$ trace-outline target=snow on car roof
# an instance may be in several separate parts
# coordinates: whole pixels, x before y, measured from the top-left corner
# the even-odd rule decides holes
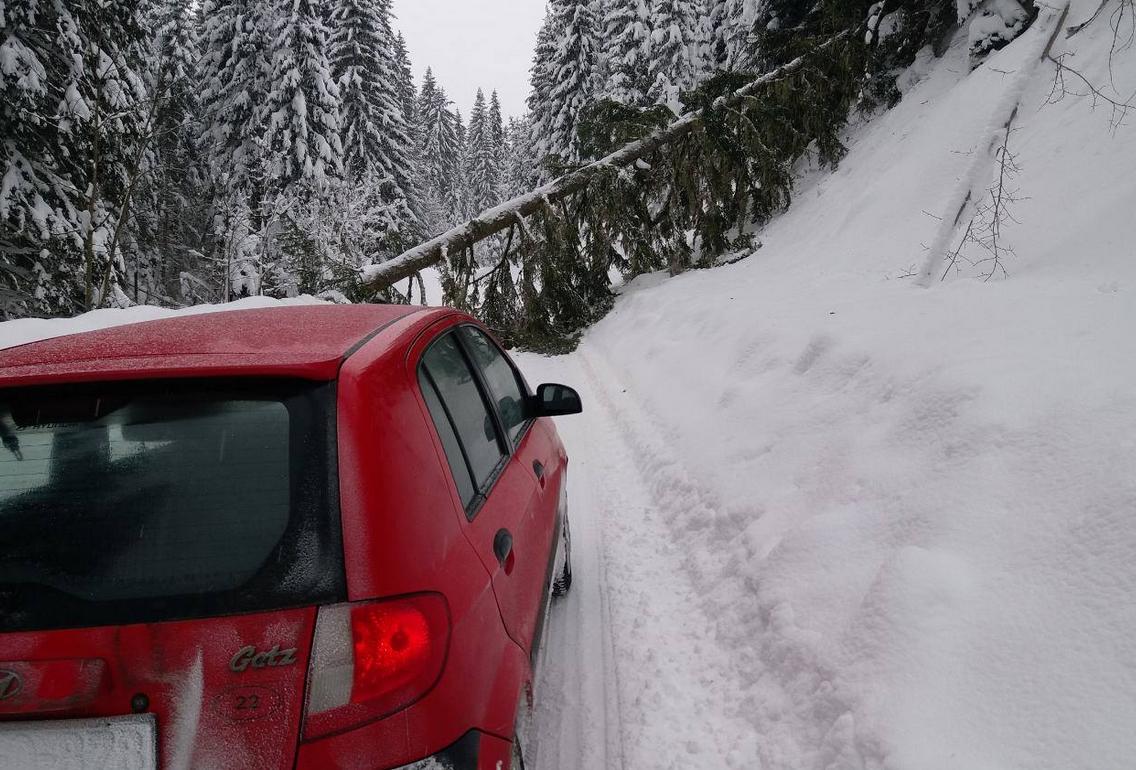
[[[33,384],[46,381],[107,378],[248,375],[294,376],[312,379],[333,379],[343,358],[357,346],[383,328],[424,309],[393,305],[340,305],[320,304],[286,306],[194,314],[177,314],[154,320],[135,322],[36,341],[0,351],[0,385]]]

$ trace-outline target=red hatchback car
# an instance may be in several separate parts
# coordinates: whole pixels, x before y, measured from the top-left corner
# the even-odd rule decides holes
[[[550,595],[568,590],[571,578],[565,484],[567,456],[549,416],[580,412],[579,396],[564,385],[544,385],[531,393],[516,367],[481,324],[459,312],[390,306],[319,306],[188,315],[47,340],[0,352],[0,768],[41,767],[290,770],[524,767],[517,725],[525,723]]]

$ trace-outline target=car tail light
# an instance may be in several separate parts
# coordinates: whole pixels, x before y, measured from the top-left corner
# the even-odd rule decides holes
[[[437,594],[424,594],[399,599],[336,605],[319,608],[311,658],[303,738],[309,739],[351,728],[386,716],[410,705],[426,694],[436,683],[442,671],[448,649],[450,630],[448,607],[443,597]]]

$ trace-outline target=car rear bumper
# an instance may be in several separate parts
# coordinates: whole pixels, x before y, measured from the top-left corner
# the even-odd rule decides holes
[[[477,731],[471,731],[451,747],[436,755],[400,768],[399,770],[494,770],[510,768],[511,752],[511,742]]]
[[[495,736],[472,729],[448,748],[433,755],[411,763],[399,766],[396,770],[506,770],[511,767],[511,742]],[[364,756],[366,752],[360,752],[351,766],[360,770],[388,770],[389,766],[382,764],[375,765],[359,764],[359,756]],[[296,766],[296,770],[327,770],[326,766],[321,763],[306,762],[301,760]]]

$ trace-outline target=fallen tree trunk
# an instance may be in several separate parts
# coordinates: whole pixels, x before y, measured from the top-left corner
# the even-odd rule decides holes
[[[364,269],[363,282],[369,290],[381,290],[409,277],[445,259],[451,253],[469,248],[478,242],[499,233],[541,209],[545,205],[565,199],[585,188],[593,178],[607,170],[626,167],[690,133],[704,117],[703,111],[685,113],[668,126],[644,138],[628,144],[605,157],[557,179],[528,193],[501,204],[458,226],[390,260]],[[757,78],[732,94],[720,97],[713,103],[711,110],[723,109],[752,96],[762,87],[800,69],[812,55],[831,47],[850,35],[851,31],[845,31],[831,38],[811,51]]]

